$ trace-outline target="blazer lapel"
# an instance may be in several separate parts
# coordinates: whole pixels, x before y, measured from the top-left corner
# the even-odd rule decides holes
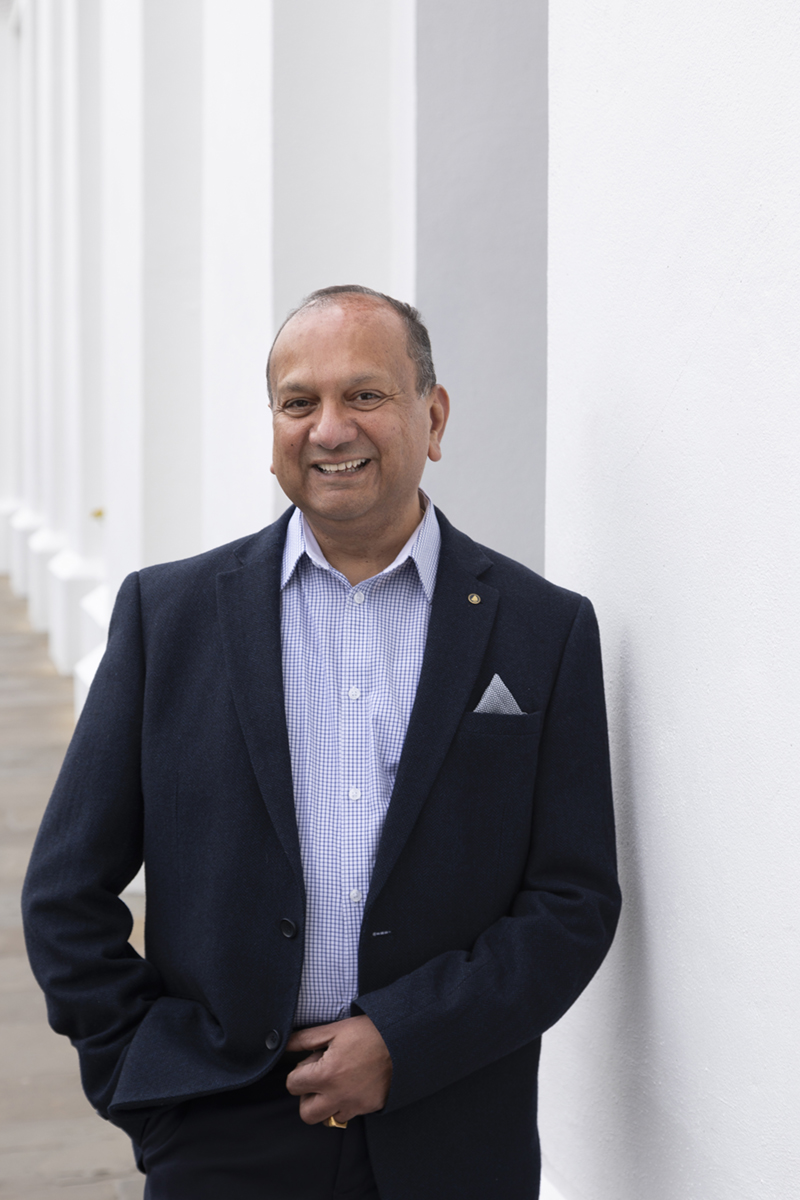
[[[365,918],[401,853],[452,741],[480,669],[495,617],[500,592],[480,581],[480,575],[491,566],[491,561],[475,542],[454,529],[437,509],[442,535],[440,560],[419,684],[372,875]],[[470,601],[469,596],[480,597],[477,603]]]
[[[238,555],[244,560],[242,567],[217,575],[217,604],[229,682],[253,769],[273,825],[302,888],[303,876],[294,805],[293,785],[283,692],[280,611],[280,575],[285,535],[291,509]]]

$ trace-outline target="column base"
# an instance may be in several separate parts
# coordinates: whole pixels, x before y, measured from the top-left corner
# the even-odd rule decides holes
[[[103,583],[84,594],[79,604],[79,617],[80,657],[87,655],[99,645],[105,645],[110,620],[111,610],[109,588]]]
[[[42,518],[31,509],[23,505],[16,510],[9,520],[10,538],[10,581],[12,592],[20,598],[28,595],[28,565],[29,561],[28,542],[30,537],[42,524]]]
[[[78,718],[85,702],[90,687],[105,650],[111,611],[109,588],[106,584],[101,584],[84,595],[79,603],[79,631],[81,656],[74,666],[74,702],[76,719]]]
[[[96,589],[102,575],[100,564],[68,550],[62,550],[49,562],[47,570],[48,600],[49,653],[58,671],[64,675],[71,675],[79,659],[90,649],[103,640],[104,633],[99,632],[90,645],[84,648],[82,625],[83,614],[81,604],[84,597]]]
[[[48,575],[48,567],[51,561],[64,547],[64,537],[48,527],[42,526],[28,538],[27,594],[28,598],[29,619],[33,628],[46,633],[50,626]]]
[[[9,498],[0,502],[0,574],[9,574],[11,567],[11,542],[12,532],[10,522],[13,515],[21,505],[19,500]]]

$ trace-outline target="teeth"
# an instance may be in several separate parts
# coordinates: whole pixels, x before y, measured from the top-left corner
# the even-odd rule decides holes
[[[364,458],[336,464],[327,464],[319,463],[315,465],[325,473],[332,473],[358,467],[366,463],[368,459]]]

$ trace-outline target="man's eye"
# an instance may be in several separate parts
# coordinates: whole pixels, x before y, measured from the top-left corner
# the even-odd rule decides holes
[[[311,401],[305,398],[295,398],[284,403],[281,407],[282,410],[297,413],[302,412],[311,407]]]
[[[379,403],[383,398],[380,393],[369,391],[365,391],[363,392],[359,392],[354,398],[356,403],[367,406]]]

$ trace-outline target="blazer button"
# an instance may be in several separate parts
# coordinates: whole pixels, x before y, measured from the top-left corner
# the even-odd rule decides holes
[[[267,1049],[269,1050],[273,1050],[277,1049],[281,1042],[281,1036],[278,1030],[273,1030],[269,1032],[265,1040]]]
[[[292,920],[285,918],[280,921],[280,929],[284,937],[290,939],[295,937],[297,933],[297,926]]]

